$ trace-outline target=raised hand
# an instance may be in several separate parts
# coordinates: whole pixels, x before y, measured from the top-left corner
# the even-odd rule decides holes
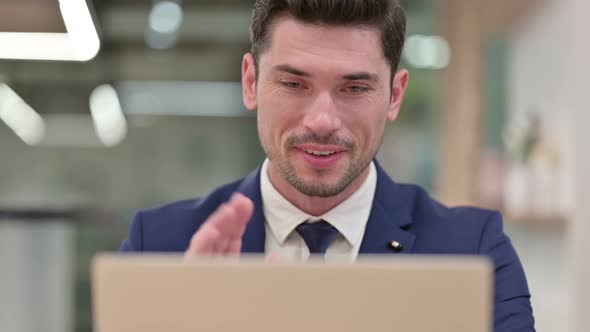
[[[189,247],[184,254],[188,258],[202,256],[239,256],[241,251],[242,239],[246,226],[252,215],[254,207],[253,202],[241,193],[234,193],[228,202],[224,203],[212,214],[209,217],[193,236]]]

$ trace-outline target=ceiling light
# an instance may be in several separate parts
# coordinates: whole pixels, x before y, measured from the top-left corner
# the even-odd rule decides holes
[[[102,143],[106,146],[114,146],[119,144],[126,137],[127,131],[127,124],[120,105],[119,99],[115,90],[111,85],[104,84],[94,89],[90,97],[90,110],[96,132]]]
[[[20,96],[4,83],[0,83],[0,120],[4,121],[8,127],[12,129],[16,135],[28,145],[38,145],[43,139],[45,135],[45,124],[41,116],[30,107]]]
[[[421,69],[444,69],[450,64],[451,58],[451,50],[448,42],[443,38],[439,36],[434,36],[414,35],[409,37],[406,43],[403,54],[406,62],[413,67]]]
[[[88,61],[92,59],[97,55],[100,48],[100,41],[87,3],[83,0],[59,0],[60,10],[68,33],[35,33],[13,32],[0,32],[0,58],[7,59],[30,60],[52,60],[75,61]]]
[[[178,3],[171,1],[160,1],[155,4],[152,9],[149,16],[149,24],[145,33],[145,39],[148,46],[154,49],[168,49],[174,46],[178,40],[179,30],[183,20],[183,13],[182,8]]]
[[[182,9],[180,5],[171,1],[162,1],[155,4],[150,13],[149,20],[150,28],[156,32],[164,34],[168,34],[176,32],[181,26],[183,15]]]

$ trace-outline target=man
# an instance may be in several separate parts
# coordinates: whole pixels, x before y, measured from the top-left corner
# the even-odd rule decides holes
[[[534,331],[534,323],[524,271],[509,240],[503,232],[499,213],[472,208],[448,208],[436,202],[418,187],[394,183],[374,159],[381,144],[386,123],[396,121],[408,82],[408,71],[398,69],[405,36],[406,18],[398,0],[257,0],[254,8],[251,29],[252,52],[245,55],[242,64],[243,102],[249,110],[256,111],[260,141],[268,157],[261,167],[242,180],[220,187],[204,198],[188,200],[138,212],[131,226],[129,238],[123,243],[122,251],[184,252],[189,257],[200,255],[238,255],[242,253],[277,254],[286,259],[306,260],[310,254],[321,254],[329,261],[354,261],[358,254],[474,254],[489,256],[495,264],[495,331]]]

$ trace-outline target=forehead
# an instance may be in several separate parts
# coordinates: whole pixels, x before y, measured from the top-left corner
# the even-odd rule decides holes
[[[261,56],[261,67],[274,66],[278,64],[286,64],[315,71],[329,70],[336,71],[365,70],[385,75],[389,67],[382,49],[380,32],[375,28],[356,26],[327,26],[305,23],[290,17],[281,17],[276,20],[269,31],[270,37],[270,45]]]

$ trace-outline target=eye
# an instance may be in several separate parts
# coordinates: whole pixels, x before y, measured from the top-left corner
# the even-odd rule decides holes
[[[356,94],[360,94],[369,91],[369,88],[365,86],[357,85],[352,85],[345,87],[345,91],[349,93]]]
[[[289,81],[281,81],[281,84],[288,88],[294,89],[298,89],[302,87],[301,83]]]

